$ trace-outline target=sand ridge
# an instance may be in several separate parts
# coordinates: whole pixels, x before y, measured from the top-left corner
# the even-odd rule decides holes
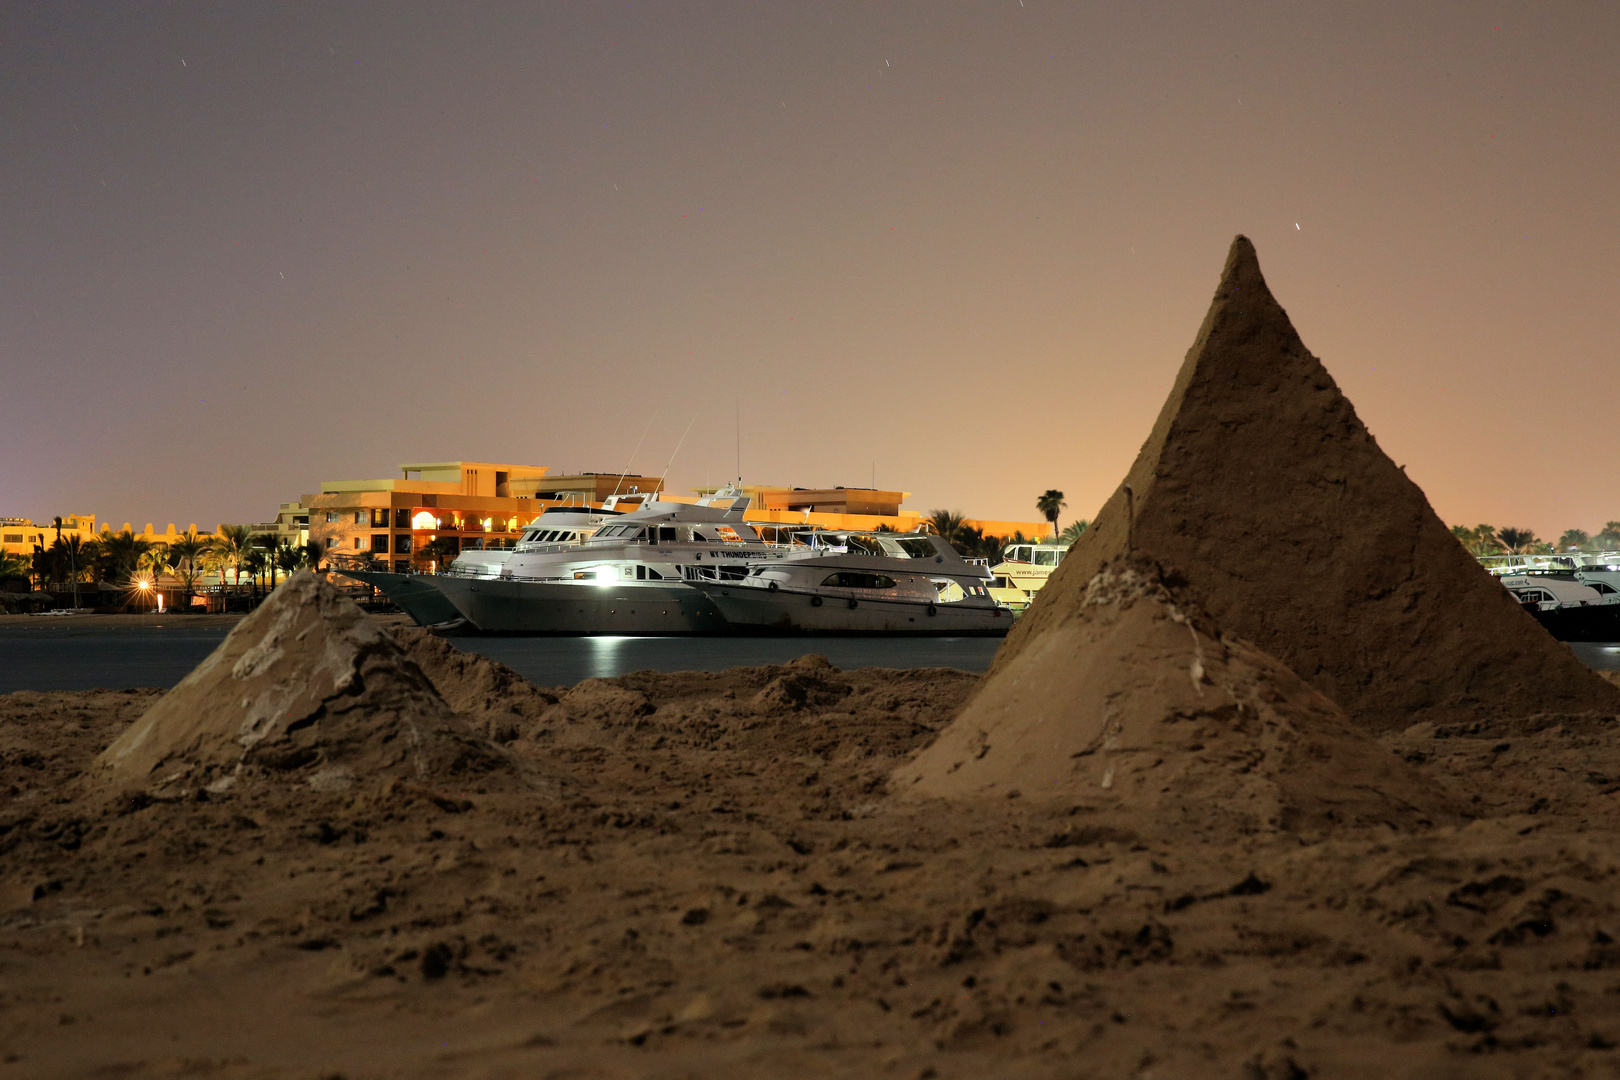
[[[954,798],[1028,798],[1130,813],[1130,821],[1178,825],[1211,842],[1224,833],[1282,829],[1319,836],[1347,823],[1422,826],[1457,820],[1456,801],[1350,723],[1339,709],[1273,658],[1238,638],[1222,634],[1179,581],[1167,580],[1161,567],[1140,557],[1108,564],[1091,577],[1081,602],[1071,607],[979,689],[963,714],[931,745],[895,772],[895,785],[908,795]]]
[[[153,692],[0,696],[0,1059],[26,1077],[351,1077],[1069,1077],[1074,1075],[1365,1078],[1612,1076],[1620,1028],[1620,864],[1610,838],[1620,823],[1620,742],[1613,718],[1552,714],[1448,726],[1421,724],[1381,740],[1427,784],[1464,793],[1460,819],[1428,828],[1349,819],[1325,837],[1276,830],[1200,832],[1183,819],[1050,799],[896,799],[887,776],[935,738],[976,680],[952,671],[838,671],[814,661],[712,673],[638,674],[575,688],[538,688],[558,699],[502,748],[523,767],[557,779],[554,789],[437,790],[409,783],[326,791],[280,781],[114,802],[82,799],[74,781],[153,699]]]
[[[1551,639],[1451,536],[1415,483],[1384,453],[1319,360],[1311,355],[1265,283],[1253,245],[1241,235],[1233,241],[1215,296],[1153,429],[1124,480],[1012,632],[991,669],[992,679],[1082,597],[1088,582],[1102,566],[1122,554],[1141,552],[1191,581],[1205,609],[1224,628],[1272,654],[1369,730],[1394,731],[1420,719],[1440,723],[1549,710],[1620,712],[1620,693],[1588,672],[1563,645]]]
[[[286,581],[178,686],[164,696],[97,758],[97,778],[110,792],[176,784],[220,790],[255,772],[278,775],[319,787],[397,776],[422,781],[502,769],[500,753],[466,726],[392,637],[322,578],[303,570]]]

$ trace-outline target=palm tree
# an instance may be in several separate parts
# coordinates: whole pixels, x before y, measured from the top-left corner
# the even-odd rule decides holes
[[[254,585],[254,595],[258,596],[261,583],[260,576],[265,569],[269,561],[267,552],[261,547],[254,545],[249,548],[240,560],[240,567],[248,570]]]
[[[241,573],[247,555],[254,546],[254,533],[250,526],[243,525],[221,525],[217,535],[208,539],[209,558],[220,571],[223,585],[224,571],[229,566],[234,572],[234,583],[239,586]]]
[[[1594,546],[1601,550],[1614,550],[1620,547],[1620,521],[1608,521],[1600,532],[1594,539]]]
[[[948,542],[953,542],[965,524],[965,516],[959,512],[943,510],[936,510],[931,512],[926,522],[936,534]]]
[[[1562,551],[1571,549],[1582,550],[1589,544],[1591,538],[1585,531],[1573,528],[1565,531],[1558,541],[1556,546],[1557,550]]]
[[[263,557],[259,568],[268,575],[268,591],[273,590],[276,584],[276,573],[278,566],[276,559],[278,544],[278,539],[274,534],[266,533],[257,533],[253,538],[256,550],[262,552]]]
[[[153,543],[147,551],[143,552],[138,562],[138,569],[150,573],[155,584],[158,577],[170,569],[168,549],[167,545],[159,543]]]
[[[127,529],[118,533],[105,536],[100,543],[101,561],[108,572],[103,575],[119,582],[127,582],[138,569],[143,559],[154,548],[151,542],[137,536]]]
[[[994,565],[1002,561],[1002,554],[1008,540],[999,536],[985,534],[980,537],[974,549],[973,556],[985,559],[990,565]]]
[[[1062,510],[1066,507],[1063,491],[1055,489],[1049,489],[1036,500],[1036,507],[1052,525],[1054,539],[1058,536],[1057,524]]]
[[[298,570],[305,560],[306,553],[304,548],[289,541],[283,540],[275,547],[272,560],[274,567],[285,571],[289,576]]]
[[[0,579],[12,577],[28,577],[32,570],[32,560],[26,556],[7,552],[0,552]]]
[[[1065,528],[1059,536],[1059,540],[1064,543],[1070,545],[1074,544],[1089,527],[1089,521],[1081,518]]]
[[[1460,526],[1452,526],[1451,531],[1469,552],[1476,556],[1488,555],[1501,553],[1504,545],[1499,538],[1496,529],[1488,524],[1481,524],[1471,528]]]
[[[170,566],[183,587],[184,603],[188,610],[195,591],[195,584],[199,576],[201,563],[209,550],[209,543],[194,533],[188,533],[169,546],[168,553]]]
[[[315,571],[319,570],[321,560],[325,557],[325,549],[318,540],[310,540],[301,547],[301,566],[305,566]]]
[[[1497,531],[1497,538],[1510,554],[1519,554],[1526,553],[1540,543],[1531,529],[1505,528]]]

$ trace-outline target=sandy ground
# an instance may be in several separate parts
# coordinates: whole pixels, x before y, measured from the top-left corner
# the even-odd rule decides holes
[[[224,792],[109,793],[82,776],[90,761],[154,701],[157,692],[15,693],[0,700],[0,1077],[803,1077],[1488,1077],[1620,1076],[1620,897],[1616,890],[1620,756],[1613,717],[1543,716],[1489,725],[1422,726],[1384,738],[1384,745],[1469,806],[1469,820],[1439,828],[1342,830],[1317,843],[1276,832],[1226,837],[1017,798],[979,805],[901,799],[887,789],[890,770],[933,740],[976,680],[948,670],[839,672],[813,662],[719,673],[641,674],[544,690],[420,635],[405,634],[441,694],[510,756],[523,784],[452,790],[396,781],[329,793],[267,780]]]

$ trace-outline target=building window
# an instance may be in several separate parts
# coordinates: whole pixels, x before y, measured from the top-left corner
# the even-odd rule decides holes
[[[365,525],[365,511],[354,511],[354,524],[359,525]]]
[[[327,537],[325,541],[325,548],[329,550],[333,548],[337,545],[337,537]]]
[[[411,527],[410,522],[410,510],[407,508],[399,508],[394,511],[394,528],[399,529],[408,529]]]
[[[439,528],[439,523],[433,514],[424,510],[415,514],[411,522],[411,528],[419,530],[435,530]]]
[[[387,553],[389,548],[388,541],[388,536],[385,534],[373,534],[371,537],[371,550],[376,553]],[[356,541],[358,547],[358,537]]]
[[[353,539],[353,548],[358,551],[361,548],[362,538],[356,535]]]
[[[395,535],[394,554],[410,554],[412,550],[412,538],[409,534]]]
[[[337,511],[327,511],[325,515],[325,521],[328,523],[338,523],[341,519],[341,512]]]
[[[409,560],[396,560],[394,564],[394,569],[396,573],[405,574],[410,572],[411,568],[411,564]]]

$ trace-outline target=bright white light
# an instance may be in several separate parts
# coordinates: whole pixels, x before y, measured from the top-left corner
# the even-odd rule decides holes
[[[420,511],[412,518],[412,528],[419,530],[433,530],[437,528],[437,521],[434,515],[426,511]]]

